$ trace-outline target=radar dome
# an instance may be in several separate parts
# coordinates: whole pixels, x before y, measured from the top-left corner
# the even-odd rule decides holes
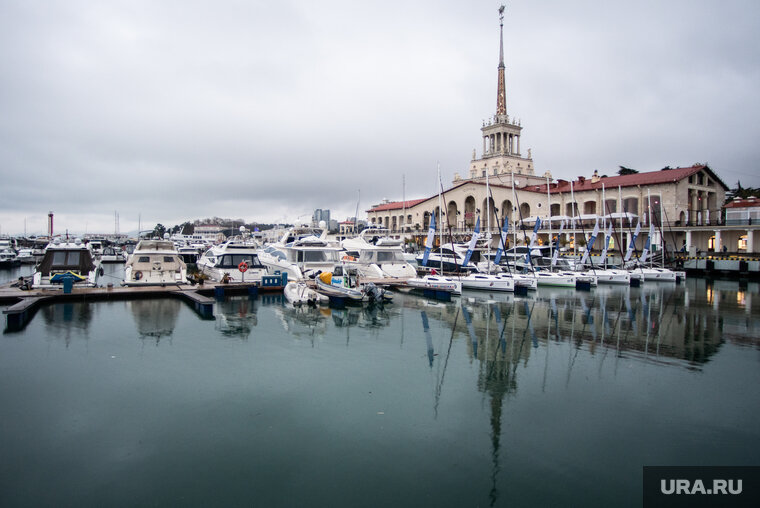
[[[322,221],[319,221],[319,227],[321,228],[325,228],[326,226],[326,222],[324,220],[320,220]]]

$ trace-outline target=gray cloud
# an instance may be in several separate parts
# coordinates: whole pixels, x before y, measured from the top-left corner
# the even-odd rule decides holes
[[[473,148],[481,149],[479,126],[495,110],[498,39],[497,5],[490,2],[286,2],[120,2],[56,1],[39,4],[17,0],[0,4],[0,177],[3,181],[0,232],[22,232],[25,217],[29,230],[43,230],[46,211],[53,209],[62,228],[112,231],[114,210],[118,210],[123,229],[135,229],[138,220],[167,223],[214,215],[268,221],[308,214],[316,207],[331,208],[338,217],[354,213],[359,188],[362,210],[384,198],[401,199],[404,174],[407,199],[436,192],[436,166],[439,161],[445,183],[467,167]],[[754,32],[759,7],[753,2],[561,2],[509,2],[505,22],[508,110],[524,125],[523,152],[531,146],[537,170],[565,179],[595,170],[612,174],[620,163],[643,171],[707,161],[728,184],[758,185],[756,149],[760,50]]]

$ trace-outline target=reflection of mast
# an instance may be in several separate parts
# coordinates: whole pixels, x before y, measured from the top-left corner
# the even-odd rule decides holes
[[[437,418],[438,412],[438,408],[447,366],[450,356],[459,313],[459,307],[457,307],[457,311],[454,322],[444,363],[441,375],[435,391],[435,397],[434,408],[435,418]],[[422,311],[423,315],[423,326],[424,328],[426,317],[424,311]]]

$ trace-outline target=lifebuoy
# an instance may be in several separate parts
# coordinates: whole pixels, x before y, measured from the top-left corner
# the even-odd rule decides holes
[[[142,277],[142,272],[140,271],[136,271],[134,274],[134,280],[140,280]]]
[[[248,269],[248,265],[245,261],[241,261],[239,265],[238,266],[238,270],[242,273],[246,272]]]

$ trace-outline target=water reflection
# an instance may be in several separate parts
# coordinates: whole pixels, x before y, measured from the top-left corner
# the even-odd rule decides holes
[[[46,328],[51,332],[50,337],[56,339],[64,338],[63,339],[67,348],[70,344],[73,337],[82,336],[89,339],[89,327],[93,317],[93,311],[91,304],[83,303],[62,303],[53,305],[43,305],[38,311],[44,321]]]
[[[255,300],[248,297],[229,297],[224,300],[216,302],[214,307],[215,325],[215,329],[221,333],[224,337],[237,337],[243,339],[247,339],[251,332],[253,327],[257,326],[257,304]]]
[[[290,336],[301,338],[308,338],[311,342],[313,347],[316,338],[321,337],[326,333],[327,327],[327,321],[331,314],[331,309],[327,308],[312,308],[307,306],[297,307],[283,305],[274,309],[284,329]]]
[[[138,333],[141,339],[149,339],[154,340],[157,346],[163,337],[171,337],[176,326],[180,310],[181,302],[175,299],[163,298],[160,299],[138,300],[127,301],[126,304],[131,313],[137,327]]]

